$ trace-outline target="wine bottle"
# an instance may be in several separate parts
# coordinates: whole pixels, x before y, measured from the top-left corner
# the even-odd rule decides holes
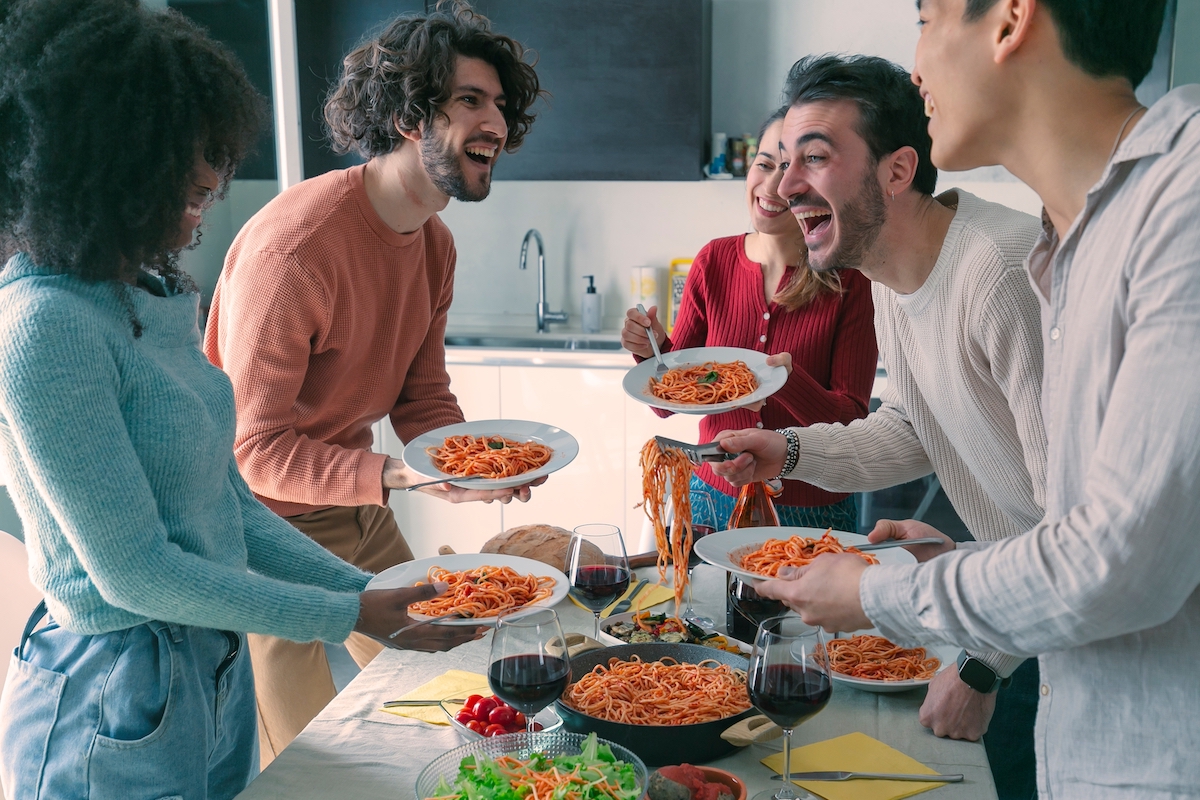
[[[761,597],[756,593],[748,582],[744,582],[732,573],[727,573],[726,613],[726,629],[731,636],[745,642],[753,642],[760,621],[783,613],[786,609],[782,603]],[[780,522],[772,501],[783,489],[775,489],[761,480],[744,485],[741,489],[728,525],[729,529],[751,527],[778,527]]]

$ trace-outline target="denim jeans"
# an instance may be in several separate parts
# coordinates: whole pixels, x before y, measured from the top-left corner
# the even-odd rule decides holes
[[[839,531],[856,532],[858,521],[857,505],[853,495],[838,502],[824,506],[805,507],[774,504],[782,526],[799,527],[832,528]],[[689,487],[690,491],[706,495],[711,500],[716,518],[712,523],[717,530],[725,529],[732,515],[736,504],[736,498],[725,494],[693,474]],[[705,524],[693,508],[694,522]]]
[[[230,798],[241,792],[257,772],[256,727],[253,681],[244,635],[156,621],[95,636],[67,632],[52,621],[37,629],[46,609],[42,603],[31,617],[18,648],[14,651],[0,703],[0,780],[8,800],[48,798],[212,800]]]

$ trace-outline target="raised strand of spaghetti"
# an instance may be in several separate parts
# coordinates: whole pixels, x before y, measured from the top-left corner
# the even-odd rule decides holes
[[[672,567],[676,608],[674,612],[678,615],[688,580],[687,563],[693,541],[690,489],[692,466],[685,455],[676,448],[661,448],[655,439],[650,439],[642,448],[640,458],[643,480],[643,510],[653,526],[658,557],[657,566],[661,581],[665,580],[668,562]],[[673,521],[668,525],[666,497],[669,490],[674,513]]]

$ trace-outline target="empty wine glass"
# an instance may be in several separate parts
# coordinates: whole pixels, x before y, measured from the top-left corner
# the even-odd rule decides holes
[[[593,611],[595,618],[594,638],[598,638],[600,615],[602,610],[619,598],[628,589],[631,573],[621,532],[617,526],[602,524],[588,524],[575,527],[567,550],[565,570],[571,583],[570,593],[584,606]]]
[[[561,625],[553,609],[542,609],[523,615],[520,608],[500,614],[493,637],[488,672],[488,683],[495,695],[525,715],[527,732],[534,733],[534,716],[559,697],[569,684],[571,673]]]
[[[698,614],[692,607],[692,571],[703,561],[695,552],[695,544],[699,539],[716,531],[718,525],[714,505],[707,493],[700,491],[690,491],[689,496],[692,513],[692,547],[688,550],[686,607],[683,613],[683,619],[705,629],[712,629],[715,625],[711,618]]]
[[[811,798],[810,794],[797,795],[791,780],[790,755],[793,728],[823,710],[832,695],[832,683],[824,633],[820,628],[807,625],[798,616],[786,615],[768,619],[759,624],[748,672],[748,694],[753,705],[784,731],[782,787],[777,791],[765,790],[755,795],[754,800],[794,800],[798,797]]]

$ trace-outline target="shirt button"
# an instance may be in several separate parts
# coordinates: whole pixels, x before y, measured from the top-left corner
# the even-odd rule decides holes
[[[770,314],[771,313],[768,312],[764,313],[763,318],[765,320],[769,320],[770,318]]]
[[[1048,684],[1042,684],[1040,688],[1040,692],[1042,696],[1048,696],[1050,692],[1050,688]]]
[[[767,337],[766,335],[762,335],[758,338],[761,343],[765,343],[767,341]]]
[[[763,428],[763,423],[760,421],[756,423],[756,427],[760,429]]]
[[[1049,333],[1051,341],[1057,341],[1061,336],[1061,331],[1059,327],[1055,326],[1056,327],[1051,328]]]

